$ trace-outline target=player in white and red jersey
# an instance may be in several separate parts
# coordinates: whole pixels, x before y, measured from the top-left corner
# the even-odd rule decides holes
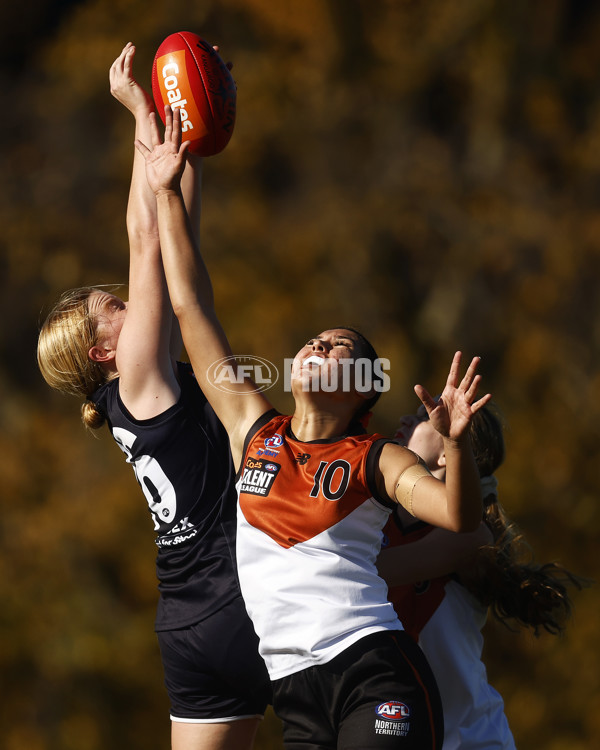
[[[385,596],[385,585],[379,580],[375,564],[384,525],[394,505],[400,503],[413,515],[456,531],[477,527],[481,517],[480,484],[467,433],[473,416],[489,399],[489,394],[476,403],[478,358],[471,362],[462,380],[459,376],[461,353],[455,355],[441,400],[437,403],[421,385],[415,388],[444,442],[448,460],[446,484],[436,480],[411,451],[375,435],[358,435],[357,419],[379,397],[377,383],[365,394],[353,386],[345,389],[341,370],[349,363],[352,374],[358,360],[378,362],[372,346],[356,331],[346,328],[328,329],[309,341],[295,357],[290,380],[296,407],[291,417],[280,416],[235,361],[215,313],[210,281],[190,231],[179,184],[187,146],[181,144],[180,114],[167,109],[163,144],[153,116],[152,144],[136,144],[145,157],[148,181],[156,196],[162,255],[173,308],[179,320],[185,344],[199,382],[228,433],[238,477],[239,500],[237,550],[241,586],[273,683],[275,712],[283,719],[285,746],[297,750],[319,749],[439,748],[441,744],[441,711],[436,686],[423,655],[403,630]],[[234,376],[223,389],[215,363],[228,360]],[[337,387],[319,387],[318,383],[337,381]]]
[[[536,565],[523,555],[522,536],[508,520],[498,502],[495,472],[504,460],[505,450],[501,419],[489,405],[476,413],[470,426],[470,436],[480,476],[484,501],[484,521],[478,530],[469,534],[453,534],[415,520],[398,509],[385,527],[384,549],[379,558],[379,570],[390,584],[389,597],[406,629],[422,648],[435,675],[441,694],[444,716],[444,750],[514,750],[515,744],[505,715],[502,697],[489,683],[482,658],[483,640],[482,630],[489,610],[502,621],[509,618],[518,625],[558,632],[570,610],[566,584],[581,585],[581,581],[556,564]],[[437,431],[431,425],[424,409],[403,418],[395,438],[425,459],[433,475],[443,480],[446,474],[444,446]]]

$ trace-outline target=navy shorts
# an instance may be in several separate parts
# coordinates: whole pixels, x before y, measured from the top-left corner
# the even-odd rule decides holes
[[[165,683],[171,703],[171,720],[198,723],[222,722],[252,717],[262,717],[271,697],[270,683],[264,662],[258,651],[258,640],[245,608],[242,598],[238,597],[218,612],[196,624],[182,629],[157,632],[165,677]]]
[[[443,739],[443,718],[441,702],[433,674],[421,650],[404,631],[387,631],[366,636],[328,663],[306,669],[273,682],[274,712],[283,720],[284,746],[288,750],[440,750]]]

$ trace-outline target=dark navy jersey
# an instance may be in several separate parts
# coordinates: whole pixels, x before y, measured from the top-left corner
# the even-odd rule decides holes
[[[198,385],[189,364],[177,363],[181,394],[177,403],[158,416],[144,420],[134,419],[120,400],[118,378],[103,385],[92,396],[93,401],[106,418],[114,438],[126,455],[146,498],[156,534],[158,579],[160,595],[157,609],[156,630],[180,628],[197,622],[212,614],[240,594],[233,556],[235,527],[236,494],[233,482],[234,473],[227,434]]]

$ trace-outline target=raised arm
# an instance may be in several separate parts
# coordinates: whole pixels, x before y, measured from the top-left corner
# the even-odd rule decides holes
[[[179,395],[179,389],[173,365],[173,351],[178,342],[181,351],[181,341],[169,299],[161,260],[155,198],[147,183],[143,158],[135,148],[126,220],[130,253],[129,278],[129,297],[125,319],[117,344],[116,363],[119,379],[119,391],[125,405],[136,418],[144,419],[155,416],[175,403]],[[110,85],[112,95],[132,113],[135,119],[135,139],[150,137],[149,116],[154,109],[151,98],[137,82],[132,73],[135,47],[129,42],[110,68]]]
[[[443,529],[435,528],[418,540],[383,549],[378,556],[377,563],[379,574],[390,587],[428,580],[455,572],[479,549],[492,541],[492,535],[487,525],[482,522],[474,532],[456,533]]]
[[[464,377],[459,381],[461,353],[457,352],[453,359],[445,388],[437,402],[420,384],[414,389],[427,410],[431,423],[443,438],[446,461],[446,478],[444,483],[431,476],[425,468],[415,469],[418,460],[416,455],[401,446],[392,443],[384,445],[379,462],[379,481],[386,494],[401,504],[414,516],[435,526],[458,532],[474,531],[479,525],[482,517],[482,501],[479,475],[470,443],[469,430],[472,416],[491,399],[490,393],[475,401],[480,378],[476,371],[480,358],[473,358]]]
[[[160,241],[164,266],[172,304],[180,325],[184,342],[198,382],[229,434],[232,453],[236,467],[240,465],[245,435],[258,417],[271,408],[269,401],[257,391],[253,382],[237,367],[225,334],[216,316],[211,282],[193,235],[182,195],[180,182],[188,144],[181,144],[181,128],[179,108],[174,113],[166,106],[164,144],[160,139],[155,114],[150,115],[152,149],[138,140],[136,145],[146,161],[146,171],[148,182],[156,197]],[[226,390],[216,381],[216,371],[211,366],[228,357],[231,370],[236,376],[228,381]]]

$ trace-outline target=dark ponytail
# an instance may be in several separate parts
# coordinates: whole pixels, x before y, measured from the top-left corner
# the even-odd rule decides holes
[[[573,587],[579,590],[589,582],[556,563],[539,564],[535,562],[530,548],[516,524],[509,519],[499,502],[494,488],[484,496],[484,520],[494,536],[492,543],[478,550],[471,573],[460,581],[482,604],[489,608],[495,618],[510,628],[512,623],[519,627],[530,627],[537,637],[542,629],[552,634],[561,634],[572,609],[568,588]],[[503,462],[505,453],[502,422],[495,408],[489,404],[475,414],[471,427],[471,440],[483,486],[494,487],[495,482],[486,482]]]

